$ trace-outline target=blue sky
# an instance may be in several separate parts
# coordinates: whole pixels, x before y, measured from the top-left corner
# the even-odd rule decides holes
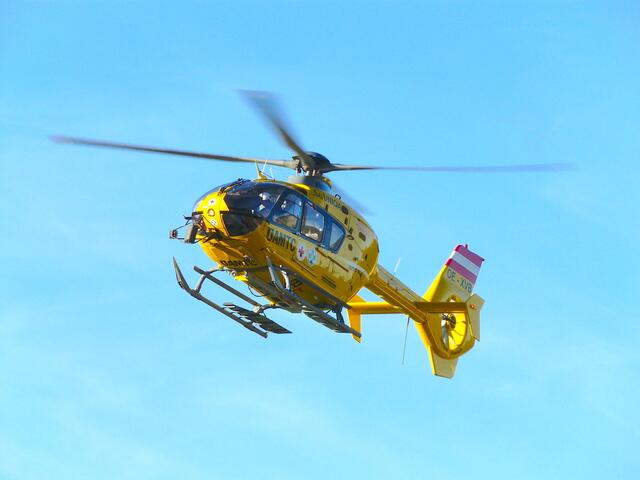
[[[0,9],[0,204],[2,267],[0,298],[0,479],[28,479],[461,478],[636,478],[640,469],[638,314],[638,175],[640,112],[640,9],[637,2],[179,2],[5,2]],[[302,317],[275,315],[295,335],[262,340],[189,298],[177,287],[170,262],[173,255],[185,266],[209,264],[200,249],[168,240],[167,235],[200,194],[218,184],[254,174],[254,167],[51,144],[46,136],[59,133],[237,155],[286,158],[287,152],[234,92],[240,88],[277,91],[304,146],[340,163],[426,165],[573,162],[579,169],[572,173],[516,175],[466,175],[364,172],[337,173],[332,177],[375,212],[369,219],[381,239],[381,263],[391,269],[402,256],[398,276],[419,292],[425,289],[455,244],[466,243],[486,259],[475,290],[487,300],[482,317],[482,341],[462,359],[452,382],[432,376],[420,339],[410,330],[405,365],[401,364],[405,319],[395,316],[366,318],[361,346]],[[220,303],[229,299],[220,291],[210,291]]]

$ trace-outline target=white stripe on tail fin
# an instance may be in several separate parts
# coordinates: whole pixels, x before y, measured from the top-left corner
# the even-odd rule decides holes
[[[464,295],[460,300],[465,300],[471,294],[484,259],[478,255],[469,250],[468,245],[457,245],[454,249],[451,255],[445,263],[447,268],[445,278],[451,283],[461,288],[468,295]],[[445,299],[436,299],[440,301]]]

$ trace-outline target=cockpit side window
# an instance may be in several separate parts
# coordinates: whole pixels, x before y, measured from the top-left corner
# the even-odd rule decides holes
[[[322,242],[325,221],[325,217],[323,213],[315,208],[312,204],[308,203],[305,206],[304,218],[301,229],[301,233],[305,236],[317,242]]]
[[[339,224],[334,221],[331,221],[330,229],[326,239],[326,244],[329,249],[333,251],[337,251],[341,245],[343,240],[345,236],[345,231],[343,227]]]
[[[281,225],[293,230],[297,230],[302,216],[303,204],[302,198],[296,193],[291,192],[285,194],[279,204],[275,207],[272,219],[274,223]]]

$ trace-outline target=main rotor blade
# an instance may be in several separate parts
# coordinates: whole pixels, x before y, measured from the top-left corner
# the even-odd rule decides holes
[[[392,170],[415,171],[438,172],[477,173],[504,173],[527,172],[543,172],[564,171],[573,170],[574,166],[570,163],[545,163],[543,164],[498,165],[494,166],[428,166],[424,167],[416,166],[383,166],[361,165],[351,165],[333,164],[325,171],[375,170]]]
[[[57,143],[61,143],[99,147],[139,151],[190,157],[211,160],[215,160],[231,162],[254,163],[265,164],[295,169],[298,163],[292,160],[274,160],[254,158],[231,156],[178,150],[136,145],[89,139],[63,136],[52,136],[50,139]]]
[[[298,155],[305,171],[309,171],[314,170],[315,162],[312,158],[308,156],[298,141],[295,140],[290,128],[287,127],[275,96],[271,93],[262,91],[256,91],[240,90],[239,92],[245,99],[249,103],[259,112],[276,131],[284,143]]]

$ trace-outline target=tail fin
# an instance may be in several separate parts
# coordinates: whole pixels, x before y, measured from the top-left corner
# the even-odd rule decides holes
[[[448,297],[453,295],[460,301],[465,301],[471,295],[484,259],[478,255],[470,251],[467,245],[459,245],[454,248],[452,253],[445,263],[440,272],[423,297],[426,301],[447,301]]]
[[[352,327],[361,332],[361,314],[403,314],[411,317],[429,353],[433,374],[450,378],[454,375],[458,357],[472,348],[475,342],[480,336],[479,313],[484,301],[477,295],[472,293],[483,259],[469,250],[467,246],[458,245],[448,259],[422,298],[379,264],[371,275],[366,287],[385,301],[381,302],[366,302],[357,296],[349,302],[348,316]]]
[[[467,245],[457,245],[441,270],[423,296],[427,302],[465,302],[469,307],[466,312],[452,313],[427,313],[427,324],[440,323],[441,340],[448,352],[457,351],[460,355],[472,348],[476,340],[480,340],[480,332],[479,311],[484,302],[478,295],[471,295],[484,259],[470,250]],[[433,374],[451,378],[455,372],[458,356],[452,357],[450,355],[442,356],[429,341],[424,325],[416,323],[416,327],[429,353]]]

